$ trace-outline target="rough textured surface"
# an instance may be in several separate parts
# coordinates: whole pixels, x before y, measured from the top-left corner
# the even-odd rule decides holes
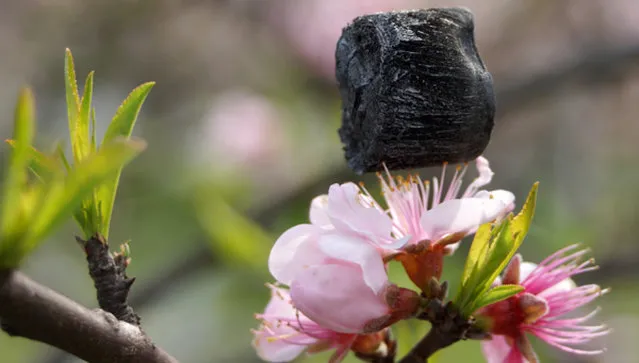
[[[48,288],[37,283],[18,271],[0,270],[0,319],[3,330],[12,336],[22,337],[42,342],[66,351],[88,362],[95,363],[179,363],[177,359],[155,346],[139,327],[118,320],[110,313],[99,310],[90,310]]]
[[[140,325],[140,318],[128,304],[127,302],[129,291],[135,280],[134,278],[129,278],[126,274],[126,268],[128,264],[128,258],[119,252],[112,255],[109,251],[109,246],[102,236],[97,235],[86,241],[78,238],[78,242],[82,244],[86,253],[90,276],[93,279],[100,308],[112,314],[119,320],[123,321],[136,325]]]
[[[486,70],[477,52],[474,41],[474,27],[472,14],[466,9],[450,8],[374,14],[359,17],[344,29],[336,49],[336,74],[343,103],[342,112],[342,125],[339,132],[350,168],[359,173],[382,170],[384,162],[389,169],[398,169],[433,166],[446,162],[454,163],[472,160],[481,154],[489,142],[495,110],[495,100],[491,76]]]

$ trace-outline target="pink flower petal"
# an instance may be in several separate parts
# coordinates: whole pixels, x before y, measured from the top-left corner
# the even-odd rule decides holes
[[[483,354],[487,362],[488,363],[503,363],[505,359],[513,348],[506,341],[505,337],[501,335],[493,335],[491,340],[486,341],[482,341],[481,345]]]
[[[291,298],[289,293],[286,289],[275,286],[268,284],[271,290],[271,298],[266,307],[262,315],[267,316],[277,316],[281,318],[292,318],[296,316],[296,312],[291,302]]]
[[[519,281],[522,282],[536,269],[538,265],[534,263],[525,261],[520,264],[520,266]]]
[[[494,174],[490,168],[488,160],[481,156],[476,159],[476,167],[478,171],[479,175],[468,187],[464,193],[462,197],[471,197],[482,187],[490,183]]]
[[[340,185],[334,184],[329,188],[328,201],[328,215],[333,225],[337,228],[344,231],[350,231],[367,236],[383,238],[390,238],[390,234],[392,227],[392,221],[385,213],[372,206],[365,206],[358,187],[353,183],[347,183]]]
[[[422,215],[421,224],[426,234],[431,241],[436,241],[449,234],[462,232],[469,233],[477,229],[480,225],[494,220],[502,215],[507,206],[499,200],[483,198],[465,198],[463,199],[455,199],[446,201],[427,211]]]
[[[332,265],[316,265],[302,271],[291,285],[291,295],[294,305],[305,315],[325,328],[344,333],[359,333],[370,321],[384,316],[389,313],[389,307],[383,302],[381,297],[373,292],[364,282],[361,269],[357,265],[351,264],[334,264]]]
[[[281,322],[283,320],[287,320],[298,321],[297,313],[292,304],[288,291],[282,288],[271,286],[271,299],[267,305],[263,314],[258,315],[264,321],[259,330],[253,332],[255,336],[253,341],[253,345],[257,353],[263,360],[271,362],[285,362],[293,360],[306,349],[308,345],[313,344],[318,340],[301,334],[291,326]],[[302,317],[301,319],[308,321],[307,317]]]
[[[318,227],[307,224],[303,224],[292,227],[281,235],[274,245],[271,251],[268,262],[270,272],[279,282],[289,285],[295,277],[298,272],[307,266],[314,264],[321,263],[326,257],[317,250],[316,242],[318,236],[321,231]]]
[[[357,265],[361,268],[363,274],[363,278],[368,287],[376,294],[381,292],[388,282],[388,278],[384,263],[379,251],[373,246],[366,241],[357,237],[335,234],[327,234],[320,237],[318,243],[318,247],[325,255],[333,258],[351,262]]]
[[[332,228],[333,226],[328,215],[328,195],[321,195],[314,198],[311,203],[309,219],[312,224],[324,228]]]
[[[506,206],[503,212],[499,217],[501,218],[505,216],[505,215],[513,210],[515,205],[515,198],[514,194],[509,191],[505,190],[498,189],[498,190],[487,191],[483,190],[478,192],[473,196],[476,198],[484,198],[498,200],[502,202]]]
[[[283,339],[271,339],[271,335],[264,332],[257,332],[254,340],[253,341],[253,345],[258,355],[262,360],[270,362],[288,362],[293,360],[303,352],[307,347],[306,345],[292,344]]]
[[[577,285],[572,279],[568,278],[567,278],[549,288],[545,290],[538,295],[543,296],[548,296],[557,293],[566,292],[574,289],[578,286]]]

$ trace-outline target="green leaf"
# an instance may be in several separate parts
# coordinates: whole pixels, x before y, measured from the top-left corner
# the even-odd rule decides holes
[[[71,171],[71,167],[67,159],[62,146],[61,144],[57,144],[56,149],[56,153],[62,163],[62,164],[67,172]]]
[[[14,134],[15,146],[11,153],[8,165],[8,170],[6,176],[2,204],[1,236],[0,242],[4,242],[5,237],[12,234],[12,230],[16,229],[15,223],[21,218],[20,205],[20,200],[23,188],[26,184],[28,179],[27,170],[29,162],[29,155],[35,127],[35,111],[33,95],[30,90],[25,88],[20,92],[15,111],[14,126]]]
[[[12,226],[12,229],[9,235],[2,236],[0,243],[0,269],[12,269],[18,267],[21,261],[27,254],[30,250],[29,244],[25,242],[24,237],[30,225],[31,217],[37,209],[42,199],[42,189],[40,184],[38,187],[27,188],[20,193],[20,204],[19,209],[16,213],[19,217]]]
[[[480,260],[483,253],[487,248],[490,240],[492,227],[492,223],[486,223],[481,225],[476,232],[467,257],[462,275],[462,285],[466,284],[469,278],[471,273]]]
[[[92,110],[91,105],[92,101],[94,72],[90,72],[86,79],[84,89],[84,93],[80,102],[79,108],[80,107],[74,131],[72,128],[71,141],[76,162],[88,156],[91,151],[91,146],[89,126]]]
[[[495,241],[487,255],[490,256],[490,261],[487,261],[484,270],[485,276],[481,276],[484,281],[480,289],[481,293],[488,290],[493,281],[498,277],[518,250],[528,232],[534,214],[538,185],[536,182],[531,189],[525,203],[520,212],[516,217],[510,219],[506,226],[506,231],[499,236]]]
[[[516,253],[518,246],[515,246],[511,227],[510,226],[510,220],[508,219],[502,223],[503,227],[502,231],[494,238],[489,250],[486,254],[486,259],[483,264],[479,279],[481,282],[478,284],[477,291],[479,295],[483,295],[490,287],[495,280],[506,266],[512,257]]]
[[[98,151],[84,159],[72,169],[66,177],[61,176],[49,184],[44,202],[33,221],[29,233],[29,243],[37,242],[61,222],[76,211],[85,199],[89,198],[96,187],[109,179],[145,148],[146,144],[140,140],[127,140],[117,139],[105,145]]]
[[[468,265],[470,272],[464,272],[463,276],[465,275],[469,276],[460,285],[460,290],[454,301],[462,311],[481,295],[481,287],[483,284],[487,260],[489,262],[490,256],[491,246],[498,237],[502,235],[504,230],[507,227],[508,219],[498,225],[493,227],[491,223],[486,224],[481,226],[478,231],[480,233],[473,241],[471,247],[474,264],[467,261],[466,265]]]
[[[523,286],[517,285],[501,285],[495,287],[491,289],[487,292],[480,298],[474,302],[473,307],[469,309],[474,312],[483,307],[506,299],[524,290]]]
[[[31,146],[28,146],[27,150],[29,162],[28,166],[36,177],[41,181],[44,182],[50,179],[55,172],[61,170],[61,166],[58,160],[54,157],[43,153]],[[6,141],[12,148],[16,148],[16,141],[11,139]]]
[[[77,86],[77,82],[73,58],[71,51],[67,48],[65,52],[65,84],[67,108],[70,137],[74,159],[77,163],[81,158],[80,152],[77,141],[80,136],[78,136],[80,130],[78,130],[80,107],[80,100]]]
[[[460,289],[454,301],[465,316],[472,314],[477,308],[487,305],[486,301],[499,297],[500,290],[491,291],[491,286],[515,254],[526,236],[534,214],[535,205],[538,183],[535,183],[532,188],[522,209],[516,217],[509,216],[499,225],[491,229],[489,224],[480,227],[473,241],[462,275]]]
[[[516,249],[518,249],[527,234],[535,212],[539,182],[534,183],[520,212],[513,219],[511,223],[511,230],[514,235]]]
[[[155,83],[149,82],[141,85],[132,91],[119,107],[107,130],[102,143],[105,144],[117,137],[130,137],[141,107],[148,94]],[[121,169],[109,180],[104,183],[97,192],[97,200],[100,204],[101,226],[100,232],[106,239],[108,237],[110,222],[120,176]]]
[[[149,82],[141,85],[134,89],[127,97],[119,107],[110,124],[104,136],[103,143],[106,143],[114,138],[122,136],[126,137],[130,136],[142,105],[155,83],[153,82]]]
[[[96,133],[96,120],[95,109],[94,107],[91,111],[91,152],[95,152],[97,150]]]

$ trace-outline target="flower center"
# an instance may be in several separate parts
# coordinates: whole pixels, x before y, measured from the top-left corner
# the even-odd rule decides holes
[[[489,316],[492,320],[491,333],[499,335],[503,335],[515,338],[521,334],[520,327],[524,322],[526,315],[525,313],[521,308],[518,295],[505,300],[488,306],[483,313],[484,315]]]

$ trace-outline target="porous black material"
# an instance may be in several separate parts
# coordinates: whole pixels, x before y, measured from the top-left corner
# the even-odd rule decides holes
[[[446,162],[454,163],[469,161],[480,155],[487,146],[494,122],[495,102],[492,80],[477,52],[474,40],[474,26],[472,13],[462,8],[446,8],[374,14],[358,17],[344,29],[336,50],[336,73],[342,100],[342,125],[339,132],[350,168],[359,173],[382,170],[384,162],[389,169],[399,169],[434,166]]]

